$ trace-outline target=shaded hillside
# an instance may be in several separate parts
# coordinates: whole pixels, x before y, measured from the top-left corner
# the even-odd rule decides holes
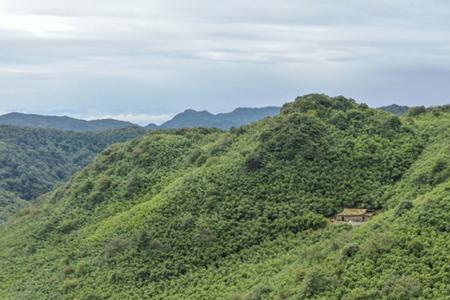
[[[401,116],[407,114],[410,108],[411,107],[405,106],[400,106],[396,104],[392,104],[392,105],[380,107],[379,109],[396,115]]]
[[[132,127],[99,133],[84,133],[68,132],[46,129],[36,129],[2,125],[0,129],[0,200],[0,216],[14,211],[16,207],[22,205],[24,200],[31,200],[44,193],[49,192],[56,184],[66,180],[77,171],[91,162],[94,156],[113,143],[122,142],[141,135],[145,130],[136,127]]]
[[[418,128],[412,119],[402,121],[397,117],[342,97],[331,98],[323,95],[307,95],[285,105],[279,116],[226,132],[212,129],[191,129],[154,132],[125,144],[111,146],[69,182],[44,198],[33,207],[26,210],[0,230],[0,298],[41,299],[147,299],[308,299],[318,295],[325,299],[334,299],[366,281],[338,287],[333,273],[328,273],[326,257],[330,257],[330,272],[334,272],[333,253],[341,253],[352,236],[347,236],[348,228],[327,227],[327,218],[345,207],[365,207],[380,209],[394,205],[388,194],[401,184],[427,144],[427,134]],[[346,250],[349,257],[357,252]],[[303,265],[297,265],[300,257]]]
[[[0,224],[4,223],[8,218],[20,209],[24,207],[28,204],[28,202],[22,199],[15,194],[13,193],[0,188]]]
[[[135,125],[129,122],[121,121],[110,119],[97,120],[89,121],[77,119],[65,116],[47,116],[32,114],[14,113],[11,113],[0,116],[0,125],[11,125],[25,127],[55,129],[69,131],[77,131],[82,132],[91,131],[95,132],[129,127]]]
[[[229,113],[224,113],[214,114],[204,111],[187,110],[182,113],[176,115],[175,117],[158,127],[153,124],[148,124],[147,129],[151,130],[155,130],[159,128],[165,129],[170,128],[174,129],[203,127],[210,128],[218,128],[227,130],[233,127],[237,127],[251,123],[262,119],[266,117],[278,115],[280,107],[264,107],[262,108],[238,108]]]

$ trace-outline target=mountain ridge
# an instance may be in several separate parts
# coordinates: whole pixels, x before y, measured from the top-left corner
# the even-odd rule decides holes
[[[187,109],[160,125],[151,123],[143,127],[148,130],[189,128],[200,127],[213,127],[226,130],[253,122],[265,117],[277,115],[281,107],[275,107],[269,106],[258,108],[237,108],[230,112],[213,114],[205,110],[201,111],[197,111],[192,109]],[[88,120],[79,119],[68,116],[59,116],[31,114],[16,112],[12,112],[0,116],[0,125],[10,125],[23,127],[55,129],[67,131],[88,132],[97,132],[124,128],[138,125],[127,121],[123,121],[109,118],[108,119]]]
[[[282,107],[270,106],[265,107],[255,108],[243,108],[239,107],[230,112],[213,114],[205,110],[199,111],[191,109],[187,109],[183,112],[176,115],[170,120],[157,127],[162,129],[169,128],[175,129],[182,128],[209,127],[220,128],[218,129],[228,130],[233,127],[237,127],[248,124],[252,122],[257,121],[263,118],[277,115]]]
[[[59,130],[84,132],[87,131],[101,131],[119,129],[136,125],[130,122],[111,119],[103,119],[87,121],[87,120],[78,119],[67,116],[51,116],[34,114],[30,114],[15,112],[0,115],[0,125],[9,125],[25,127],[55,129]]]

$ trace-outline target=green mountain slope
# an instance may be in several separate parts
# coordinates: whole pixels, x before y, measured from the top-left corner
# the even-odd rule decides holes
[[[8,125],[24,127],[53,129],[69,131],[86,132],[95,132],[125,128],[136,125],[129,122],[122,121],[111,119],[107,119],[87,121],[64,116],[49,116],[19,113],[18,112],[5,114],[0,116],[0,125]]]
[[[429,241],[416,248],[412,221],[417,228],[430,226],[425,238],[435,231],[445,232],[438,216],[427,226],[427,216],[420,218],[422,195],[440,192],[446,181],[447,163],[429,166],[426,160],[439,158],[435,152],[445,148],[433,134],[448,131],[448,112],[437,111],[403,119],[341,97],[332,98],[322,95],[307,95],[285,105],[279,116],[226,132],[210,129],[193,129],[154,132],[125,144],[112,146],[70,181],[25,210],[0,229],[0,299],[326,299],[405,299],[396,296],[435,295],[445,291],[446,279],[424,281],[409,274],[395,274],[409,258],[391,245],[401,245],[401,234],[395,231],[403,225],[413,251],[431,251]],[[348,206],[384,209],[373,221],[357,229],[329,225],[326,218]],[[427,268],[425,258],[407,269]],[[416,182],[416,174],[423,174],[423,184]],[[445,258],[438,255],[437,262],[445,262]],[[437,282],[444,287],[430,285]]]
[[[31,200],[53,189],[56,184],[66,181],[69,177],[92,161],[93,157],[113,143],[122,142],[145,133],[143,129],[133,127],[112,131],[107,131],[100,133],[84,133],[68,132],[46,129],[33,129],[2,125],[0,129],[0,222],[25,203],[23,200]]]
[[[4,223],[7,219],[21,208],[25,207],[26,206],[28,202],[22,199],[13,193],[0,189],[0,224]]]
[[[396,104],[392,104],[392,105],[385,106],[378,108],[381,110],[400,116],[407,114],[410,108],[411,107],[405,106],[401,106]]]

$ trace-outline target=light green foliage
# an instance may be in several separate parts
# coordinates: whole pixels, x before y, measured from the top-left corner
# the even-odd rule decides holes
[[[450,293],[448,250],[450,246],[448,221],[450,217],[449,197],[450,183],[447,176],[447,153],[450,128],[449,114],[445,109],[402,118],[362,105],[343,97],[330,98],[324,95],[308,95],[284,106],[280,115],[228,132],[210,129],[191,129],[153,132],[133,141],[110,147],[68,182],[37,202],[33,213],[20,214],[0,229],[0,299],[318,299],[436,299]],[[359,228],[343,225],[330,226],[326,218],[347,206],[380,209],[379,216]]]

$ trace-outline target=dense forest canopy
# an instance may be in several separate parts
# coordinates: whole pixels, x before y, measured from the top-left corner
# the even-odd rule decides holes
[[[447,250],[450,246],[448,194],[450,187],[450,109],[444,107],[414,111],[403,117],[370,108],[351,99],[311,93],[283,106],[280,115],[225,132],[215,129],[190,129],[157,131],[125,143],[111,146],[69,181],[22,211],[0,229],[0,299],[359,299],[441,299],[450,292]],[[358,228],[347,225],[331,225],[327,219],[345,207],[373,208],[379,212],[375,218]]]
[[[0,222],[8,215],[15,211],[17,207],[23,206],[25,200],[29,201],[53,189],[56,184],[66,181],[69,177],[92,161],[97,154],[113,143],[125,141],[145,133],[143,129],[132,127],[99,133],[88,133],[66,132],[56,130],[24,128],[20,127],[1,125],[0,130]]]

